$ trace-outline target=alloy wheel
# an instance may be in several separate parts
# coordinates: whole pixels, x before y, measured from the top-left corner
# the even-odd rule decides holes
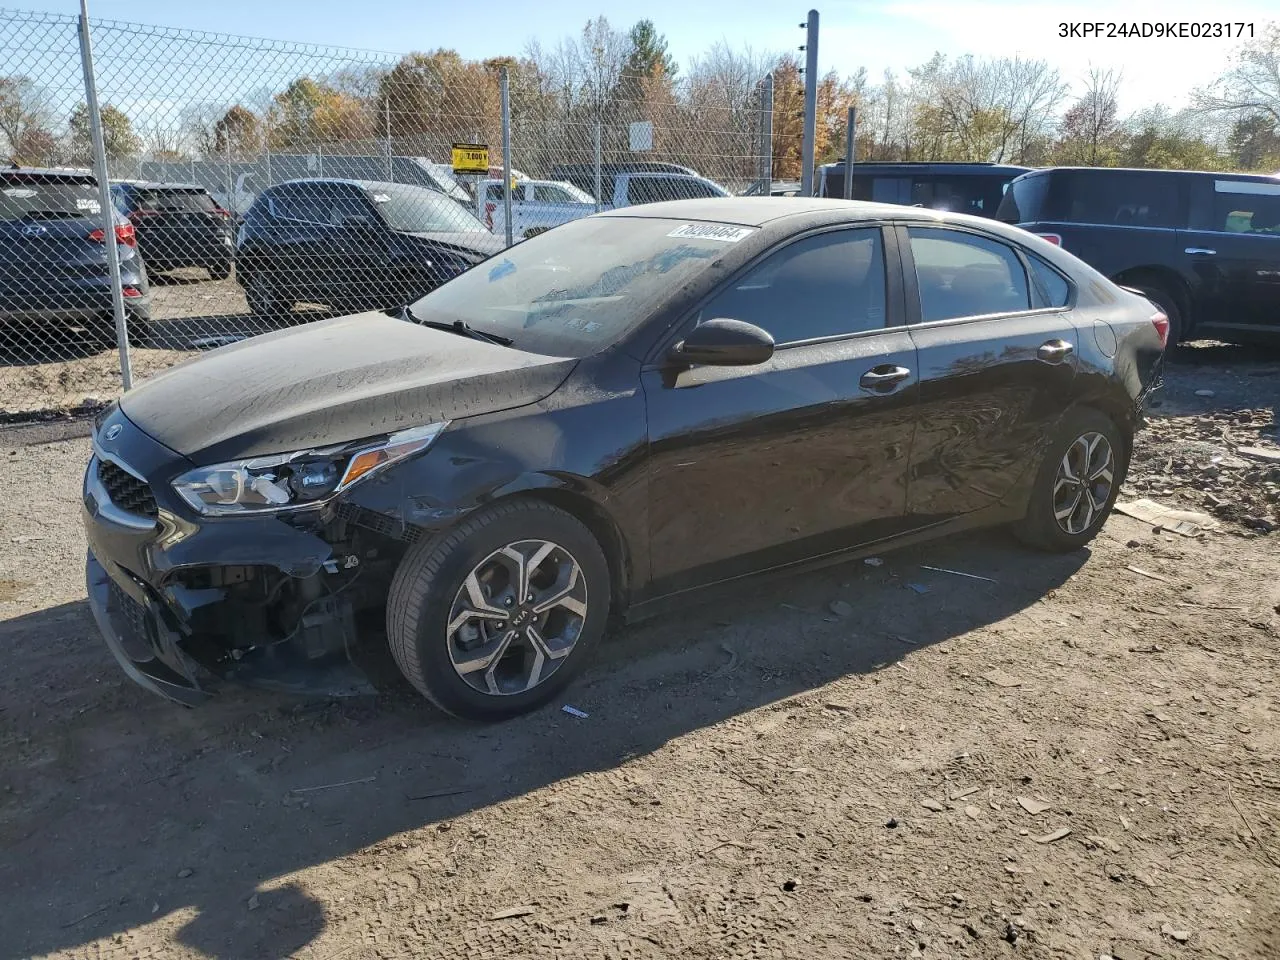
[[[1056,475],[1053,490],[1053,511],[1058,525],[1067,535],[1076,536],[1089,530],[1102,513],[1110,499],[1114,477],[1114,455],[1111,444],[1103,434],[1091,431],[1077,438],[1063,456]]]
[[[528,692],[552,676],[572,651],[582,631],[587,613],[587,586],[580,565],[569,551],[554,542],[536,539],[513,542],[490,554],[470,571],[457,592],[449,614],[446,636],[450,660],[459,677],[477,692],[494,696],[506,696]]]

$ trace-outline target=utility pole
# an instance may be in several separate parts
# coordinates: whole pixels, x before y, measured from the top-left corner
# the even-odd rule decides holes
[[[818,68],[819,12],[810,9],[806,22],[799,25],[807,31],[806,44],[799,49],[806,53],[802,157],[801,195],[814,196],[813,182],[814,178]]]

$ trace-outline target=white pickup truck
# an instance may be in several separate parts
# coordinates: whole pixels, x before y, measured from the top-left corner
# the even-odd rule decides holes
[[[596,213],[595,199],[589,194],[567,182],[539,180],[521,180],[512,186],[513,239],[524,239],[564,223]],[[664,173],[620,173],[612,177],[613,195],[604,198],[600,208],[606,210],[658,201],[731,196],[723,187],[701,177]],[[479,183],[477,191],[478,215],[497,236],[505,233],[504,185],[501,180],[486,180]]]

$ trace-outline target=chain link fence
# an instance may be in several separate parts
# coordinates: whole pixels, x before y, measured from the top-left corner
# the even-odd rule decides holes
[[[764,193],[771,182],[773,102],[768,77],[684,87],[660,75],[632,76],[598,63],[566,69],[514,57],[473,63],[446,51],[401,55],[314,46],[9,10],[0,10],[0,177],[0,420],[101,404],[128,385],[205,350],[281,327],[366,309],[396,309],[504,247],[601,209],[670,199]],[[103,209],[94,146],[104,155],[110,203]],[[120,264],[116,293],[108,261],[113,247]],[[87,106],[95,86],[99,123]]]

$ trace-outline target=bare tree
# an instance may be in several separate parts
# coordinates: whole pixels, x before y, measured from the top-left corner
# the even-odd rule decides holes
[[[1205,111],[1236,114],[1266,114],[1280,126],[1280,22],[1265,27],[1259,37],[1245,44],[1234,54],[1232,66],[1213,84],[1206,89],[1198,91],[1193,99],[1197,107]]]
[[[15,160],[26,160],[30,162],[43,159],[51,141],[52,107],[48,95],[29,77],[18,75],[0,77],[0,153]]]
[[[1084,92],[1062,116],[1056,150],[1058,162],[1091,166],[1108,165],[1118,147],[1120,128],[1118,116],[1118,94],[1122,75],[1114,70],[1091,67],[1086,77]]]

